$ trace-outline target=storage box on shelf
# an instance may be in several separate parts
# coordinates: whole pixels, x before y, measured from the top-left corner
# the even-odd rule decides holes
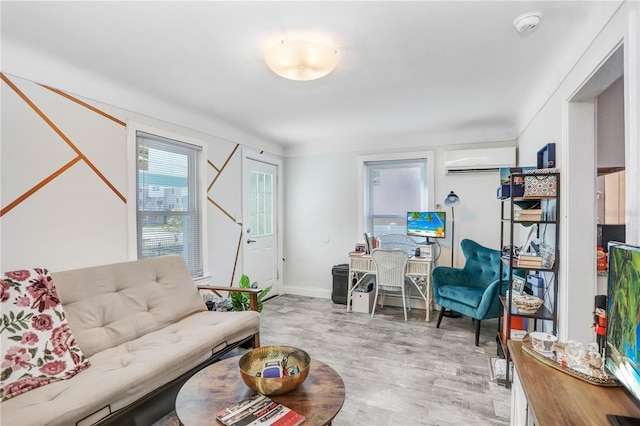
[[[508,340],[514,336],[513,330],[520,330],[524,321],[528,321],[528,328],[535,331],[545,323],[546,330],[555,335],[557,331],[557,307],[559,255],[558,251],[559,235],[559,193],[560,173],[556,169],[529,171],[525,173],[512,173],[511,178],[511,193],[517,193],[513,187],[525,181],[524,196],[501,199],[501,218],[500,247],[508,246],[511,252],[503,257],[503,268],[508,268],[508,283],[503,283],[503,288],[508,287],[510,297],[501,296],[500,300],[504,307],[503,313],[499,320],[498,335],[502,351],[509,363],[511,357],[507,346]],[[538,298],[544,302],[537,308],[523,304],[519,308],[515,301],[516,294],[513,290],[514,275],[525,279],[531,292],[536,292],[526,301],[531,302]],[[522,248],[522,252],[514,249],[517,236],[529,228],[529,236]],[[537,186],[534,188],[527,188],[527,184]],[[508,370],[506,384],[510,383]]]

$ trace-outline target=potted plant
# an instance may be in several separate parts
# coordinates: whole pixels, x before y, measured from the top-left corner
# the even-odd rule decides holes
[[[237,292],[231,292],[231,300],[234,311],[244,311],[250,309],[250,298],[249,294],[245,293]],[[258,283],[256,282],[250,283],[250,279],[247,275],[243,274],[240,280],[239,284],[239,288],[258,288]],[[257,297],[258,305],[258,312],[261,312],[263,308],[262,300],[269,292],[272,288],[272,285],[271,285],[260,292]]]

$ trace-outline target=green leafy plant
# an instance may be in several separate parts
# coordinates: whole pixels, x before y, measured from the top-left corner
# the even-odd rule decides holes
[[[231,292],[231,300],[234,311],[244,311],[250,309],[250,296],[248,293],[236,292]],[[249,289],[250,288],[258,288],[258,283],[256,282],[250,283],[250,279],[247,275],[243,274],[239,283],[239,288]],[[263,308],[262,300],[269,292],[272,288],[272,285],[261,291],[257,296],[258,306],[258,312],[261,312]]]

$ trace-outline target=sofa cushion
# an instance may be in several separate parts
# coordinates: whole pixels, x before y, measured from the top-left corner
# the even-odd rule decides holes
[[[198,292],[182,258],[178,256],[166,256],[141,260],[53,273],[61,300],[62,300],[69,324],[83,352],[89,357],[104,350],[138,338],[182,319],[194,313],[206,311],[206,307]]]
[[[94,416],[88,424],[93,423],[105,415],[123,408],[158,387],[178,377],[206,360],[229,343],[236,342],[259,332],[260,314],[254,311],[236,312],[218,312],[204,311],[190,316],[149,334],[95,354],[91,357],[92,367],[69,380],[55,383],[2,403],[1,424],[5,426],[22,425],[66,425],[75,424],[89,413],[101,412],[99,416]]]
[[[69,379],[88,367],[90,363],[79,348],[66,320],[54,282],[46,269],[42,268],[5,272],[0,278],[0,308],[1,364],[0,400],[5,400],[56,381]]]

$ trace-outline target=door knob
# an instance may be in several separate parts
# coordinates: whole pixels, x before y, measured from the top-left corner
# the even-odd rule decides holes
[[[251,243],[255,243],[256,241],[257,240],[247,239],[247,243],[249,244]]]

